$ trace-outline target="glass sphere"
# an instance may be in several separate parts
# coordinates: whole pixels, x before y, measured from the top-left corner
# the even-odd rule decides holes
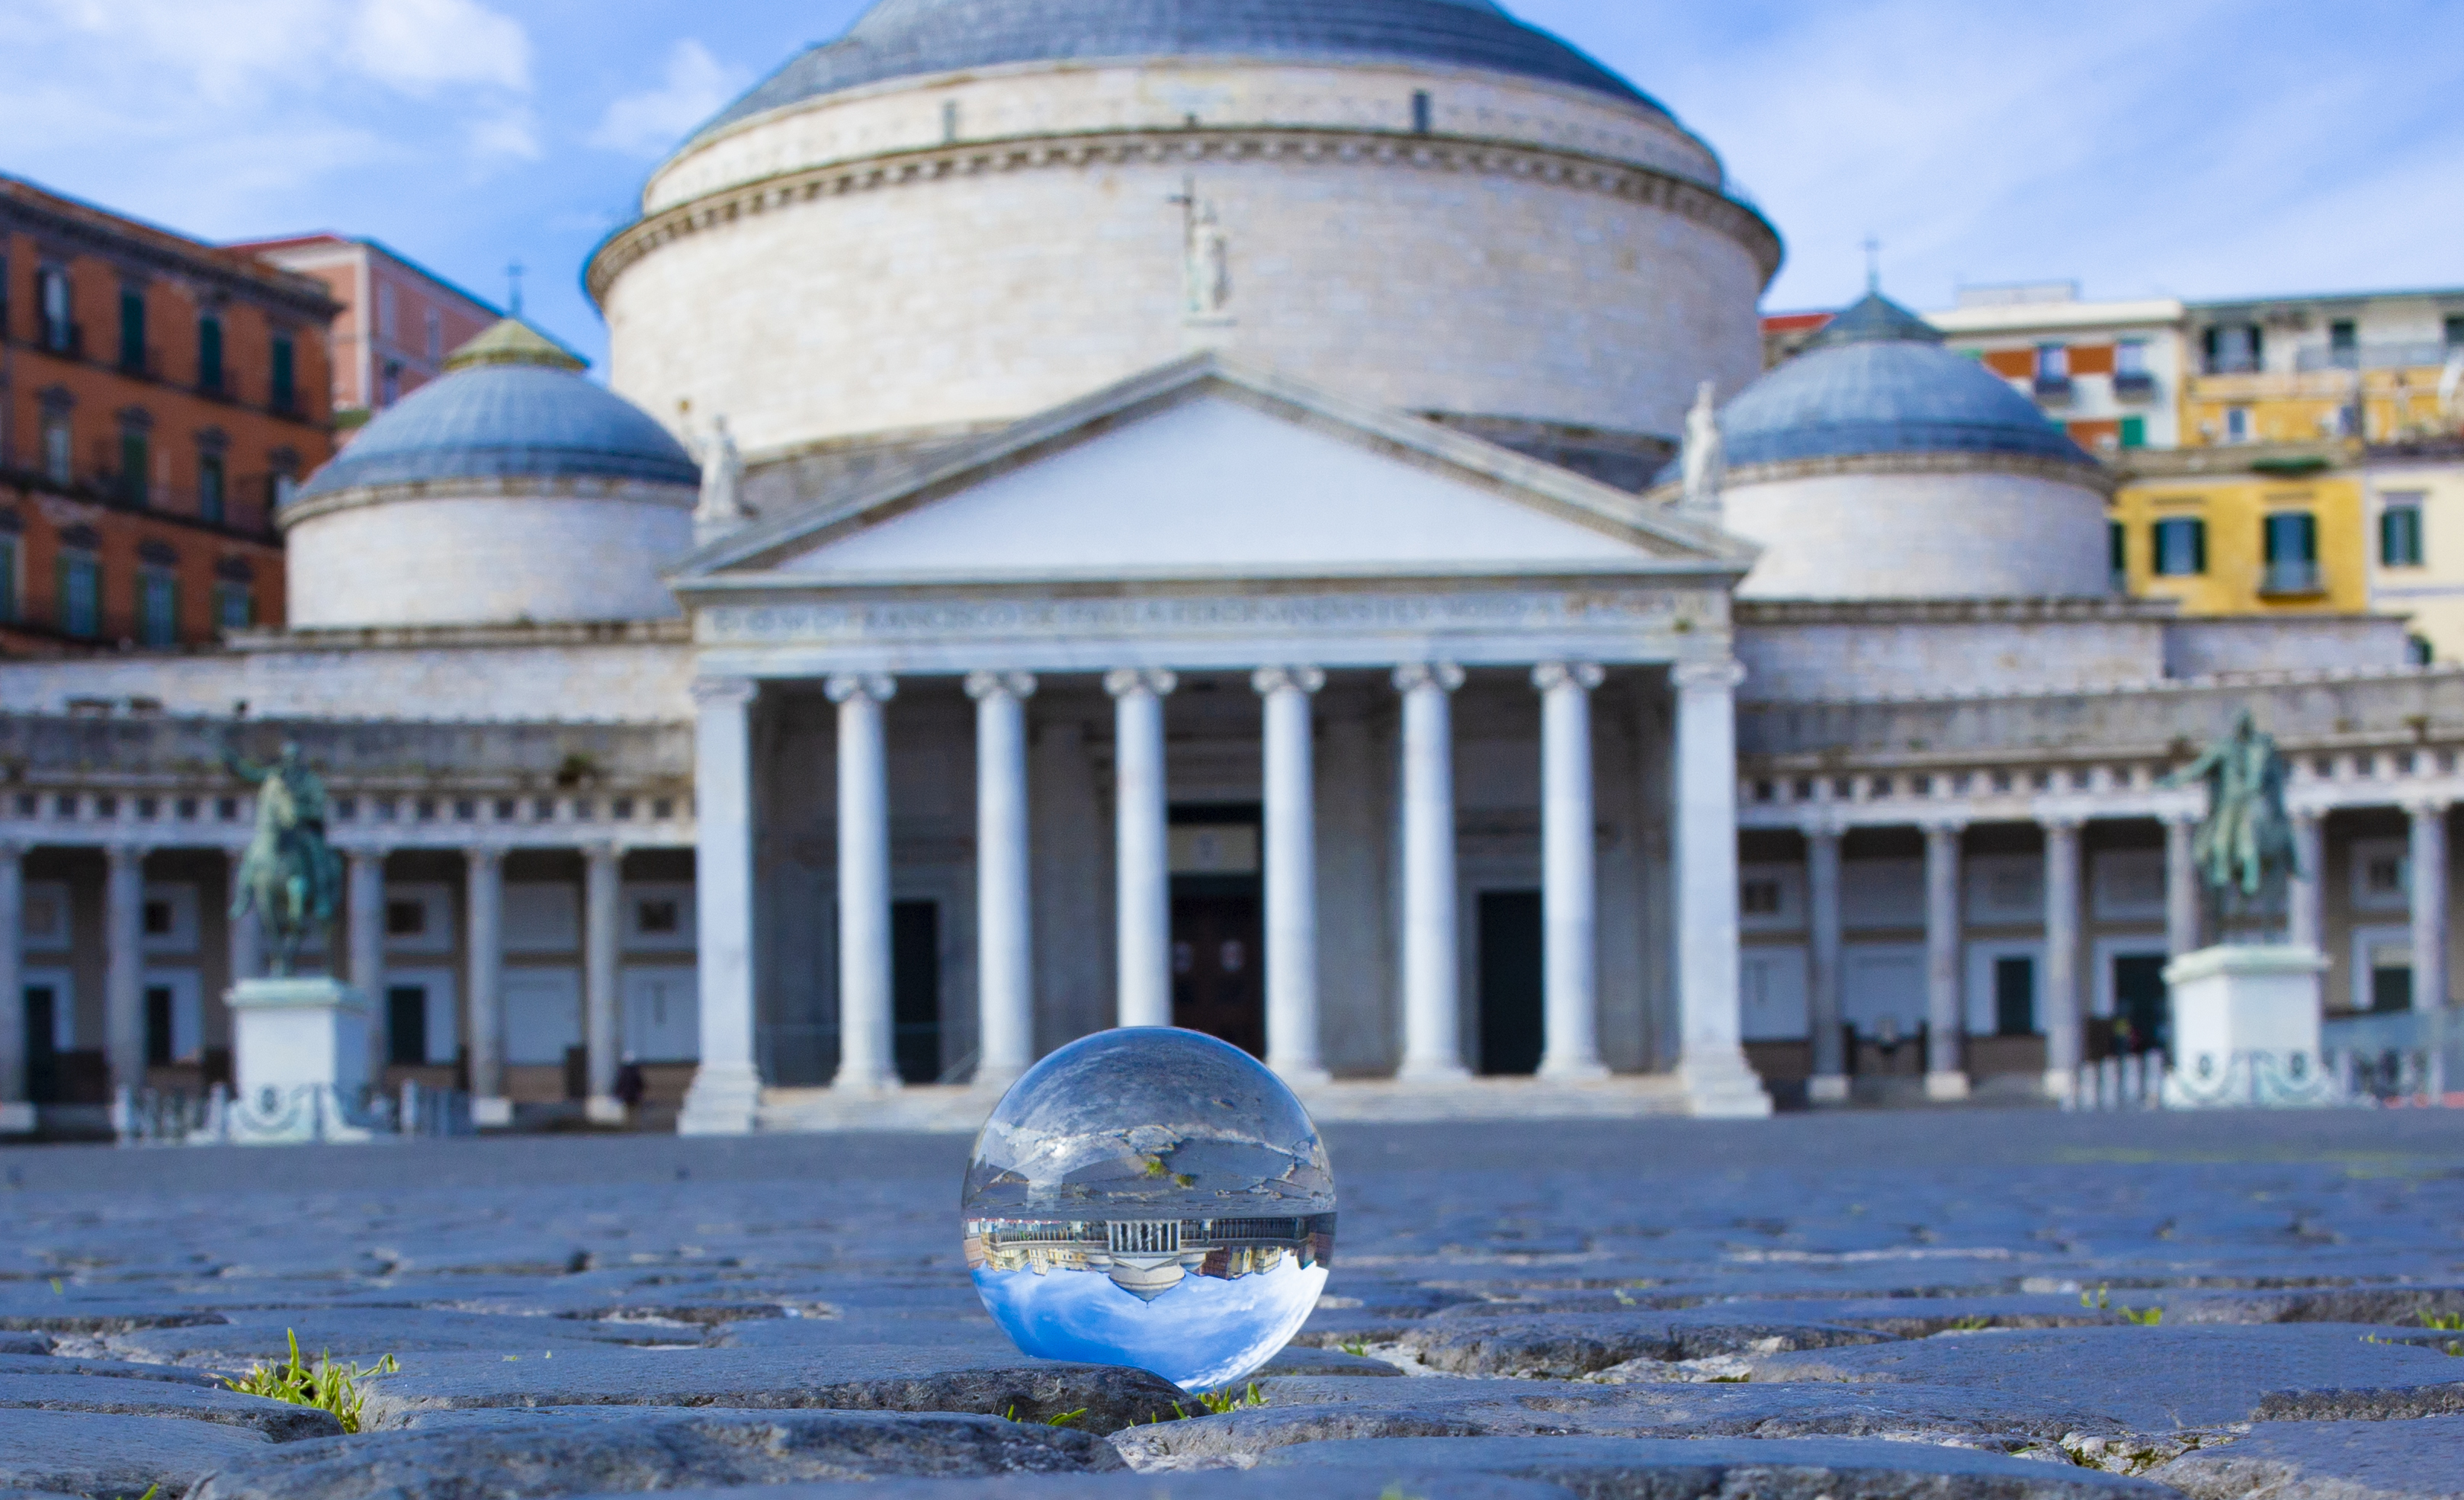
[[[1304,1107],[1279,1078],[1244,1052],[1199,1032],[1131,1027],[1089,1035],[1045,1057],[1005,1093],[974,1145],[961,1203],[966,1261],[984,1307],[1023,1353],[1042,1358],[1141,1367],[1191,1390],[1220,1388],[1277,1354],[1308,1318],[1327,1279],[1335,1225],[1335,1191],[1326,1150]]]

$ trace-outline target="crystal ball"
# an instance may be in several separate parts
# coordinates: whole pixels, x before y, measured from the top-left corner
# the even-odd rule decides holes
[[[1247,1374],[1279,1351],[1308,1319],[1327,1278],[1335,1224],[1335,1191],[1326,1150],[1305,1108],[1278,1077],[1243,1051],[1200,1033],[1151,1026],[1100,1032],[1053,1052],[1005,1093],[975,1142],[961,1200],[965,1258],[984,1307],[1023,1352],[1039,1358],[1142,1367],[1192,1391],[1216,1389]]]

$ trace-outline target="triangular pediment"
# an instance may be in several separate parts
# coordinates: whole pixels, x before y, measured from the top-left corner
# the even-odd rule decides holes
[[[1359,405],[1300,383],[1242,369],[1211,356],[1180,362],[1012,427],[900,484],[773,518],[698,553],[674,574],[675,583],[771,581],[788,587],[978,582],[1742,572],[1753,557],[1750,546],[1615,489],[1427,423]]]

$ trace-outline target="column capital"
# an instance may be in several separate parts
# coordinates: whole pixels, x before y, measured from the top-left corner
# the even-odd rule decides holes
[[[2204,817],[2204,812],[2175,808],[2161,810],[2157,815],[2160,820],[2171,827],[2188,829],[2195,827]]]
[[[501,865],[508,851],[504,846],[490,844],[466,846],[463,852],[466,859],[473,869],[494,869]]]
[[[1748,674],[1745,665],[1732,659],[1678,663],[1670,669],[1670,680],[1678,689],[1689,691],[1732,691],[1744,682]]]
[[[1421,663],[1401,664],[1395,668],[1393,682],[1397,691],[1409,692],[1423,686],[1434,685],[1447,692],[1459,689],[1466,679],[1463,668],[1451,663]]]
[[[836,704],[844,704],[859,696],[877,704],[887,703],[895,696],[896,685],[891,675],[876,673],[837,673],[829,675],[825,684],[825,691],[829,700]]]
[[[742,677],[702,677],[694,679],[690,690],[697,707],[706,708],[731,706],[741,707],[750,703],[759,693],[759,683],[754,679]]]
[[[1531,674],[1532,686],[1544,692],[1567,685],[1575,685],[1586,691],[1597,688],[1604,682],[1605,670],[1595,663],[1554,661],[1536,663]]]
[[[1957,814],[1938,814],[1925,815],[1918,820],[1918,826],[1928,838],[1948,837],[1954,838],[1964,834],[1969,825],[1969,820],[1966,815]]]
[[[611,839],[600,839],[583,843],[579,849],[587,862],[614,862],[620,860],[626,851],[621,844]]]
[[[2042,831],[2049,835],[2058,834],[2066,836],[2077,835],[2087,820],[2084,815],[2073,812],[2038,814],[2035,820]]]
[[[114,865],[125,862],[142,863],[154,850],[154,845],[134,841],[116,841],[104,845],[107,859]]]
[[[2406,799],[2402,804],[2406,812],[2415,819],[2427,819],[2444,816],[2452,808],[2453,800],[2445,797],[2422,796]]]
[[[1286,689],[1295,689],[1306,694],[1313,694],[1322,689],[1326,681],[1325,672],[1313,666],[1276,665],[1258,668],[1252,675],[1252,687],[1258,694],[1265,695]]]
[[[1117,668],[1107,673],[1103,681],[1107,692],[1116,699],[1142,691],[1160,697],[1172,693],[1177,686],[1177,676],[1170,669],[1151,668]]]
[[[1801,835],[1809,839],[1826,839],[1836,841],[1842,839],[1847,830],[1847,820],[1843,815],[1836,811],[1824,811],[1801,818],[1797,826]]]
[[[965,679],[964,688],[969,698],[979,701],[998,695],[1023,700],[1031,696],[1037,691],[1038,682],[1034,675],[1027,672],[979,670],[970,673]]]
[[[344,846],[341,851],[351,864],[373,863],[381,866],[393,851],[384,846]],[[245,850],[231,851],[234,860],[245,858]]]

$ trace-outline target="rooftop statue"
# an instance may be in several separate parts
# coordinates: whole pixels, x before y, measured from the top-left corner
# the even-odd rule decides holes
[[[231,915],[235,920],[255,910],[263,932],[272,975],[288,976],[302,946],[332,924],[340,886],[340,860],[325,839],[327,794],[321,779],[306,765],[297,743],[286,742],[271,767],[247,761],[227,744],[223,761],[233,775],[258,784],[254,835],[241,863]]]
[[[2192,856],[2210,909],[2220,926],[2255,917],[2283,891],[2285,881],[2299,872],[2285,798],[2287,766],[2273,737],[2258,730],[2250,712],[2244,710],[2231,732],[2211,745],[2194,762],[2164,779],[2167,786],[2181,786],[2203,780],[2208,787],[2208,809],[2193,837]]]
[[[1682,505],[1690,510],[1717,511],[1726,473],[1725,446],[1715,402],[1716,383],[1706,380],[1698,385],[1697,399],[1687,416],[1681,456],[1683,482]]]
[[[702,473],[700,494],[694,520],[699,539],[705,540],[741,525],[750,517],[740,497],[745,465],[723,414],[715,417],[711,435],[698,444]]]

